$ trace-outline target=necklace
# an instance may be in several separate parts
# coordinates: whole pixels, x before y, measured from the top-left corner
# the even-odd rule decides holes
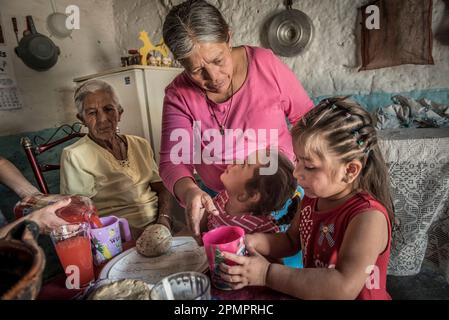
[[[127,157],[127,148],[128,146],[127,141],[117,134],[116,133],[116,137],[120,140],[119,145],[120,159],[117,159],[113,153],[112,149],[108,148],[103,144],[100,143],[89,134],[88,133],[88,137],[95,143],[104,149],[115,159],[119,162],[120,166],[124,167],[128,167],[130,166],[129,161]],[[122,148],[122,142],[125,147],[125,153],[123,153]]]
[[[119,161],[120,166],[124,167],[128,167],[130,166],[128,158],[126,154],[127,146],[127,142],[119,135],[117,135],[117,136],[123,144],[125,147],[125,155],[122,151],[122,148],[121,143],[119,148],[120,150],[120,157],[121,159]]]
[[[220,133],[223,137],[224,136],[225,130],[225,126],[232,107],[232,103],[234,94],[233,86],[233,82],[231,79],[231,94],[229,107],[225,116],[223,123],[220,123],[215,113],[215,111],[213,107],[211,107],[209,103],[207,103],[211,114],[219,127]],[[206,93],[206,98],[208,101],[207,95]]]

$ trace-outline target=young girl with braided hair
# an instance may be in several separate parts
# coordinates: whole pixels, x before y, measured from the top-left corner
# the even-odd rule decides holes
[[[343,98],[334,98],[323,101],[298,122],[292,130],[293,141],[296,160],[294,175],[300,185],[304,188],[305,194],[298,211],[288,231],[280,234],[250,234],[245,238],[249,256],[243,257],[224,252],[224,257],[235,262],[235,266],[221,265],[221,277],[235,289],[250,285],[265,286],[301,299],[391,299],[386,290],[386,274],[390,254],[392,210],[387,169],[379,148],[376,132],[370,114],[358,105]],[[279,264],[271,263],[264,257],[279,258],[291,255],[302,248],[304,269],[295,269]]]

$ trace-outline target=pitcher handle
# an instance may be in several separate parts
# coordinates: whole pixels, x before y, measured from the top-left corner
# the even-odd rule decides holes
[[[119,218],[119,221],[121,232],[124,236],[126,242],[131,241],[132,239],[131,232],[129,226],[129,224],[126,218]]]

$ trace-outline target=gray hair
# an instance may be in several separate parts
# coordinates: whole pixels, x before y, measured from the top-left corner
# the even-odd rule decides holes
[[[102,80],[90,80],[80,85],[75,91],[74,98],[76,107],[79,115],[81,115],[84,110],[84,100],[88,95],[97,91],[104,91],[110,94],[113,103],[115,107],[117,107],[118,111],[122,113],[123,109],[119,102],[118,98],[113,87],[108,83]]]
[[[229,41],[229,26],[218,9],[204,0],[189,0],[172,8],[166,17],[163,27],[163,39],[171,51],[174,55],[176,59],[181,60],[187,58],[191,53],[196,43],[221,43]]]

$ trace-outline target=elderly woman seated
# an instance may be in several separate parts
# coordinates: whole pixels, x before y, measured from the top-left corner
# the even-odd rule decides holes
[[[75,92],[75,103],[78,112],[77,117],[88,129],[88,134],[73,144],[64,149],[61,156],[61,181],[60,190],[62,194],[76,194],[90,197],[94,202],[100,215],[113,215],[126,218],[133,232],[134,239],[148,225],[155,222],[163,224],[171,228],[172,217],[170,212],[171,196],[162,183],[150,144],[143,138],[135,136],[118,134],[118,124],[124,111],[113,88],[106,82],[98,80],[92,80],[81,85]]]

